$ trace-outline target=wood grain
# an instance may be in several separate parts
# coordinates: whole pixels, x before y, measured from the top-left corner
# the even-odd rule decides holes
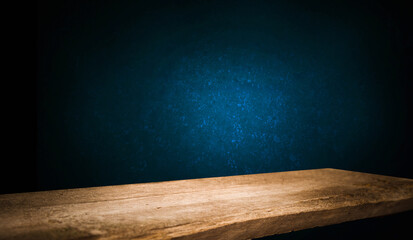
[[[318,169],[297,171],[187,180],[62,190],[0,195],[0,239],[238,239],[249,239],[354,220],[396,213],[413,209],[413,180],[386,176],[332,169]]]

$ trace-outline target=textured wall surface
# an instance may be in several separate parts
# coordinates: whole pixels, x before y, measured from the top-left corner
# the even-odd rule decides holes
[[[340,1],[335,3],[306,1],[125,1],[116,2],[59,1],[59,3],[44,3],[39,6],[38,62],[37,157],[39,188],[44,189],[156,181],[328,167],[400,175],[402,166],[391,164],[405,138],[404,128],[406,124],[406,96],[400,74],[397,23],[374,1],[363,4]]]

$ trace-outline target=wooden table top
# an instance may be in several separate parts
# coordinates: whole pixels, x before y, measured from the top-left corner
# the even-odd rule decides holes
[[[379,175],[332,169],[307,170],[174,181],[85,188],[0,195],[0,239],[238,239],[249,239],[360,219],[386,215],[413,209],[413,180]]]

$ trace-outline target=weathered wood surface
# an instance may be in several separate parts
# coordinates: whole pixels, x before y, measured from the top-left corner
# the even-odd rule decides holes
[[[225,177],[125,185],[0,195],[0,239],[191,239],[248,239],[348,221],[390,214],[413,209],[413,180],[355,172],[331,169],[310,170]]]

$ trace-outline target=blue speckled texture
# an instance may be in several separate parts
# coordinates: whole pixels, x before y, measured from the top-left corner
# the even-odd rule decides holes
[[[404,114],[404,93],[399,82],[392,80],[398,77],[398,60],[393,49],[397,42],[393,32],[391,19],[378,17],[370,8],[375,7],[374,2],[364,5],[340,1],[335,4],[285,1],[190,1],[102,2],[77,1],[45,4],[39,24],[38,139],[38,165],[39,187],[43,189],[143,182],[329,167],[375,172],[392,173],[390,158],[403,138]]]

